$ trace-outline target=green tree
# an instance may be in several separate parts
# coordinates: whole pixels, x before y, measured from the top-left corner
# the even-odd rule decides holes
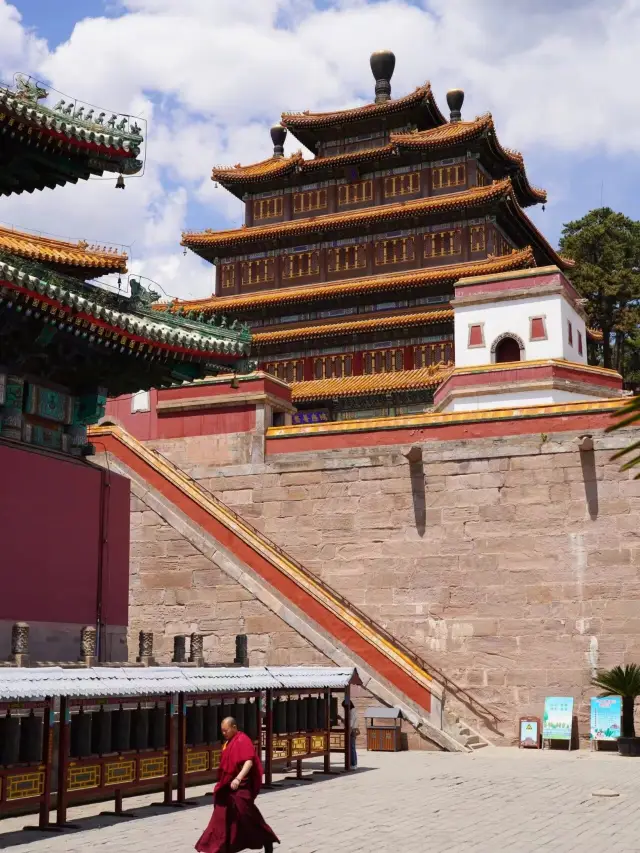
[[[636,368],[640,317],[640,223],[606,207],[592,210],[581,219],[565,224],[560,241],[560,250],[577,264],[570,274],[573,284],[585,299],[590,326],[603,332],[602,361],[605,367],[618,369],[623,374],[630,360]]]

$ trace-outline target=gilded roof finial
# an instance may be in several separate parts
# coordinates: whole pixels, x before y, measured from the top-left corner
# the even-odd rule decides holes
[[[287,129],[278,123],[272,127],[270,131],[271,138],[274,146],[273,153],[273,158],[282,158],[284,155],[284,144],[287,134]]]
[[[446,97],[448,105],[450,109],[450,121],[453,123],[461,121],[461,110],[464,100],[465,95],[463,89],[453,89],[448,91]]]
[[[394,72],[396,59],[394,53],[389,50],[381,50],[373,53],[370,58],[370,64],[372,72],[376,82],[375,87],[375,103],[383,103],[391,99],[391,86],[390,82]]]

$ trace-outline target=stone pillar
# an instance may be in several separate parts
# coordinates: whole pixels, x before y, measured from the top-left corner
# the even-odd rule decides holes
[[[249,665],[248,650],[248,640],[247,635],[236,635],[236,653],[234,661],[235,664],[245,667]]]
[[[147,665],[153,665],[154,661],[153,656],[153,632],[140,631],[139,638],[139,655],[137,659],[137,662]]]
[[[174,638],[174,650],[172,660],[173,663],[186,663],[186,635],[176,635]]]
[[[190,652],[189,661],[199,666],[204,666],[203,638],[203,635],[198,633],[192,633],[190,639]]]
[[[97,635],[96,628],[92,626],[86,626],[81,629],[80,642],[80,654],[79,661],[88,666],[93,666],[96,662],[96,645]]]
[[[17,622],[12,626],[11,641],[11,653],[9,659],[10,662],[18,666],[29,666],[29,624],[22,622]]]

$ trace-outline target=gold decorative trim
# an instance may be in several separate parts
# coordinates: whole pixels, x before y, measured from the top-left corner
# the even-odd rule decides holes
[[[140,760],[139,767],[139,780],[145,780],[165,777],[168,772],[168,756],[162,756],[160,757],[144,758]]]
[[[39,797],[44,793],[44,771],[38,771],[6,777],[6,802]]]
[[[272,744],[272,755],[273,759],[284,759],[289,758],[290,752],[289,753],[290,744],[289,740],[285,738],[274,738]]]
[[[192,753],[188,753],[186,757],[185,768],[186,774],[204,772],[209,770],[209,751],[201,751],[203,752]]]
[[[292,738],[291,743],[291,753],[292,757],[295,756],[306,755],[309,751],[309,742],[308,737],[302,736]]]
[[[326,735],[312,735],[310,741],[310,749],[311,753],[322,753],[326,751]]]
[[[90,765],[92,766],[71,767],[68,769],[67,784],[67,791],[74,791],[87,790],[100,787],[101,771],[100,765]]]
[[[134,760],[128,760],[104,764],[104,786],[110,786],[126,784],[134,782],[136,778],[136,764]]]

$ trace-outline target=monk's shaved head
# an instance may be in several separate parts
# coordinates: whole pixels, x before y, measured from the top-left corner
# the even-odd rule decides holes
[[[222,735],[225,741],[231,740],[237,733],[238,729],[236,720],[232,717],[227,717],[222,720],[221,727]]]
[[[223,726],[227,726],[233,728],[237,728],[237,722],[235,718],[231,717],[228,717],[224,718],[221,725]]]

